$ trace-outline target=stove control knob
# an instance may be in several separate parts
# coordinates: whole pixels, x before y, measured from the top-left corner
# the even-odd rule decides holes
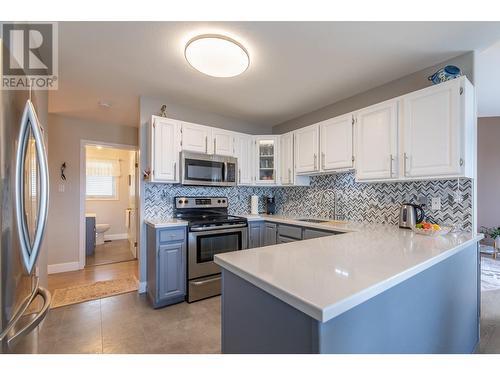
[[[220,199],[216,202],[220,204],[221,202],[221,200]]]
[[[226,201],[224,200],[222,200],[222,203],[226,203]]]
[[[189,202],[186,198],[184,201],[184,204],[190,203]]]
[[[181,199],[177,202],[180,204],[184,203],[183,202],[183,200]]]

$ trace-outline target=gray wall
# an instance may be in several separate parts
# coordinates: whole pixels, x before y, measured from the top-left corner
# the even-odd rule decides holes
[[[87,121],[58,115],[50,114],[48,119],[50,135],[48,153],[50,181],[50,200],[46,242],[48,243],[49,254],[48,267],[60,264],[79,262],[79,241],[80,197],[84,192],[80,191],[80,160],[81,140],[85,140],[130,145],[137,145],[138,141],[137,128],[95,123],[91,123]],[[65,174],[67,179],[64,183],[65,188],[64,192],[59,192],[59,185],[64,182],[60,179],[60,165],[66,161],[67,167]]]
[[[478,118],[478,173],[477,182],[478,226],[496,227],[500,226],[500,129],[500,117],[491,117],[487,118]]]
[[[443,66],[450,64],[458,66],[473,84],[474,82],[474,52],[470,52],[409,75],[390,82],[386,84],[337,102],[317,110],[277,125],[273,127],[273,133],[280,134],[290,131],[321,121],[366,107],[401,95],[430,86],[431,82],[427,80],[427,77]]]
[[[167,107],[167,113],[169,118],[206,125],[229,130],[251,134],[270,134],[270,127],[267,125],[250,123],[237,119],[220,115],[216,113],[205,111],[179,104],[170,99],[162,98],[155,98],[140,96],[140,118],[141,124],[149,121],[152,115],[158,115],[161,107],[164,103]]]

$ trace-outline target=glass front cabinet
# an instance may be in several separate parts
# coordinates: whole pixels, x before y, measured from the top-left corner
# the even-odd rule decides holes
[[[278,158],[279,152],[279,136],[260,136],[255,138],[255,151],[257,154],[257,158],[255,178],[255,183],[260,184],[276,184],[279,180],[278,172],[279,162]]]

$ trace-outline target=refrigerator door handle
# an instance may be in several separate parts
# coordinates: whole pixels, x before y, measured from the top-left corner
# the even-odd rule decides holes
[[[33,294],[29,298],[22,309],[16,313],[16,314],[4,331],[0,335],[0,343],[7,337],[7,345],[13,345],[21,338],[25,336],[33,330],[46,316],[50,307],[51,301],[51,294],[47,289],[40,287],[37,280],[36,288]],[[9,334],[23,316],[28,308],[38,295],[43,298],[44,302],[43,306],[33,319],[25,326],[17,330],[12,336],[8,337]]]
[[[49,192],[48,179],[48,167],[46,151],[41,127],[31,100],[27,100],[22,117],[17,149],[16,156],[15,187],[15,205],[16,219],[23,262],[27,272],[31,273],[37,260],[39,254],[47,220]],[[25,156],[28,145],[30,128],[34,138],[39,171],[40,187],[40,196],[38,204],[38,214],[33,242],[31,243],[28,230],[27,218],[25,212],[24,193],[24,178]]]

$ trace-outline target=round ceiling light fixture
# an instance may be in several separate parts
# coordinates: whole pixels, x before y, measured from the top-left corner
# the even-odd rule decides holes
[[[186,44],[185,51],[185,58],[192,67],[205,74],[214,77],[232,77],[240,75],[248,68],[250,61],[249,55],[246,49],[238,42],[226,36],[215,34],[207,34],[198,36],[192,39]]]

